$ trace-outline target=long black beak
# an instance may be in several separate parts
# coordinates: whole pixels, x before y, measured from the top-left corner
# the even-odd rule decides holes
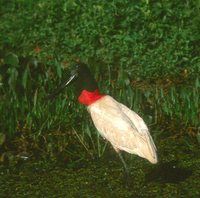
[[[59,85],[55,91],[49,94],[45,97],[45,100],[54,99],[58,94],[62,92],[62,91],[66,86],[70,85],[77,76],[78,75],[77,73],[73,73],[70,77],[66,79]]]

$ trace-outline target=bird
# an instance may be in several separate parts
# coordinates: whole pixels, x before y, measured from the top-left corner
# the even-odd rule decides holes
[[[102,94],[99,90],[97,82],[91,72],[88,66],[84,63],[76,63],[72,69],[69,76],[59,85],[55,91],[47,95],[47,99],[52,99],[61,92],[66,87],[73,84],[75,88],[75,94],[78,100],[81,104],[85,105],[97,130],[104,139],[110,142],[114,149],[119,155],[124,167],[125,172],[129,173],[128,168],[121,154],[121,151],[124,151],[128,153],[137,155],[148,160],[150,163],[155,164],[158,162],[157,154],[157,150],[155,144],[146,124],[142,118],[135,112],[116,100],[110,95]]]

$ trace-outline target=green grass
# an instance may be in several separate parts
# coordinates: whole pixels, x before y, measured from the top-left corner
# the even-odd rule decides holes
[[[69,89],[55,100],[50,102],[44,102],[43,98],[56,87],[66,72],[67,68],[75,61],[79,60],[89,64],[104,93],[110,94],[120,101],[133,109],[143,117],[153,131],[154,139],[163,134],[155,133],[158,128],[187,133],[190,128],[196,135],[200,117],[199,107],[200,74],[200,55],[199,46],[200,36],[198,27],[200,22],[199,12],[200,2],[196,1],[138,1],[133,2],[118,0],[110,2],[105,0],[96,2],[84,1],[62,0],[58,2],[37,0],[38,1],[26,0],[7,1],[1,0],[0,5],[0,99],[0,112],[1,116],[0,133],[5,134],[5,143],[2,143],[3,152],[8,149],[13,149],[9,142],[13,142],[16,152],[29,151],[54,156],[61,152],[72,152],[72,155],[82,155],[70,148],[76,143],[80,145],[77,150],[82,150],[83,155],[88,154],[102,156],[106,146],[96,131],[83,107],[78,104],[73,94],[73,89]]]
[[[130,168],[130,176],[129,185],[125,185],[122,165],[116,155],[104,155],[102,159],[88,160],[84,159],[70,163],[60,158],[59,163],[51,163],[49,160],[45,162],[35,159],[32,157],[27,160],[21,160],[13,167],[8,167],[0,168],[1,176],[0,184],[2,188],[0,192],[0,197],[27,197],[34,198],[38,197],[63,198],[67,197],[71,198],[78,197],[112,198],[119,197],[123,198],[142,197],[147,198],[152,197],[161,198],[165,197],[169,198],[176,197],[199,197],[200,193],[199,188],[200,183],[199,178],[200,172],[199,161],[200,163],[199,149],[193,140],[187,137],[188,138],[179,138],[174,141],[172,139],[164,140],[160,140],[158,144],[159,152],[159,160],[166,162],[170,162],[174,160],[178,161],[178,166],[192,171],[191,175],[183,180],[178,182],[171,182],[164,177],[162,171],[160,175],[154,175],[150,181],[146,179],[146,176],[156,171],[160,165],[151,165],[138,157],[136,157],[132,160],[127,161]],[[185,146],[185,140],[189,143],[190,147]],[[167,171],[165,174],[169,177]]]

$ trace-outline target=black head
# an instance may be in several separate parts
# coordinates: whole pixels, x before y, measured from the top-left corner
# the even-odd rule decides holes
[[[75,91],[76,89],[76,95],[79,96],[83,90],[86,90],[91,92],[97,89],[98,87],[97,83],[90,71],[86,64],[80,63],[82,64],[77,64],[71,74],[75,73],[76,77],[74,81]]]
[[[80,63],[78,63],[72,68],[70,76],[63,80],[63,81],[53,93],[48,95],[47,98],[48,99],[54,98],[57,95],[67,86],[71,84],[74,84],[75,88],[75,93],[77,96],[78,97],[84,89],[91,92],[99,88],[96,81],[90,71],[86,64]]]

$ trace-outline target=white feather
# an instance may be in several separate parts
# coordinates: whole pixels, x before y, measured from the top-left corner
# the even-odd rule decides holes
[[[157,163],[157,159],[156,148],[152,138],[146,125],[141,117],[133,111],[124,105],[118,102],[110,96],[107,95],[88,106],[88,110],[95,125],[100,134],[111,143],[116,151],[123,150],[129,153],[135,154],[148,160],[152,163]]]

